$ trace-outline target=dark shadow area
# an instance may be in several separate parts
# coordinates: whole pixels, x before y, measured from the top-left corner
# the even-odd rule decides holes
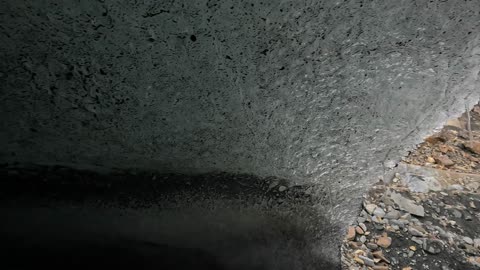
[[[122,242],[116,241],[117,246],[112,243],[88,243],[54,247],[44,246],[23,246],[15,243],[16,239],[11,239],[11,241],[7,241],[7,248],[2,248],[2,254],[6,255],[6,264],[2,265],[8,269],[32,269],[36,267],[44,267],[50,269],[98,269],[102,268],[109,269],[116,268],[123,269],[127,268],[134,269],[182,269],[210,269],[215,270],[226,269],[218,264],[212,255],[196,249],[185,249],[162,245],[146,243],[142,243]]]
[[[339,269],[338,263],[325,258],[324,249],[330,250],[338,241],[335,236],[339,230],[324,218],[316,203],[319,195],[314,186],[288,186],[280,179],[261,179],[246,175],[214,174],[192,176],[182,175],[157,175],[150,173],[137,173],[113,172],[101,174],[58,167],[34,167],[30,170],[6,168],[1,169],[0,208],[3,216],[0,231],[2,242],[1,253],[6,257],[0,263],[10,269],[30,269],[38,267],[53,269],[121,268],[148,269]]]

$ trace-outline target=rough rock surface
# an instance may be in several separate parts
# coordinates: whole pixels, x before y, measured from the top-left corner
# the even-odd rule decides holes
[[[1,44],[0,89],[0,161],[8,162],[87,165],[105,167],[143,167],[162,171],[191,172],[223,171],[251,173],[261,176],[273,175],[297,181],[314,181],[324,184],[330,195],[323,203],[333,219],[343,223],[347,214],[357,210],[351,205],[358,202],[369,181],[368,174],[381,172],[383,164],[393,165],[410,148],[449,116],[460,113],[464,106],[464,99],[479,100],[480,40],[480,1],[360,1],[356,0],[298,1],[122,1],[0,1]]]

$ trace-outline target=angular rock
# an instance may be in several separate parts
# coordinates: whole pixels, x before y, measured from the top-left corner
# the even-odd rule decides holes
[[[372,252],[372,254],[374,258],[379,259],[389,264],[390,264],[390,261],[384,256],[382,251],[381,250],[377,250],[377,251]]]
[[[460,191],[464,189],[463,186],[462,186],[458,184],[453,184],[449,186],[448,185],[447,190],[460,190]]]
[[[365,243],[366,241],[366,237],[363,235],[362,235],[359,240],[360,240],[361,243]]]
[[[377,205],[373,204],[366,204],[364,207],[367,212],[371,215],[372,215],[374,211],[377,207]]]
[[[351,248],[356,249],[360,249],[362,247],[362,243],[358,242],[350,241],[349,243],[348,241],[348,246]]]
[[[469,237],[463,237],[463,240],[466,244],[473,245],[474,243],[473,239]]]
[[[385,216],[386,219],[399,219],[400,217],[400,211],[393,209],[389,211],[388,212]]]
[[[354,257],[354,260],[358,263],[362,265],[364,265],[365,264],[363,260],[358,257]]]
[[[442,187],[440,183],[436,178],[428,176],[410,175],[412,176],[407,177],[406,179],[406,183],[411,192],[418,192],[425,193],[429,191],[439,191],[443,188]]]
[[[430,136],[425,139],[425,141],[431,144],[433,144],[442,143],[446,141],[446,139],[441,135],[443,134],[433,134],[435,135]]]
[[[416,218],[412,218],[411,221],[411,223],[416,224],[421,224],[421,222]],[[423,230],[422,226],[421,228],[420,226],[420,230]]]
[[[385,212],[382,208],[378,207],[373,211],[373,215],[375,215],[377,217],[383,218],[385,216]]]
[[[468,244],[464,244],[460,246],[464,251],[465,252],[468,254],[472,255],[476,255],[477,254],[477,250],[475,249],[473,245]]]
[[[431,254],[436,254],[440,253],[443,249],[444,244],[442,241],[435,239],[426,239],[423,243],[422,248],[427,252]]]
[[[359,258],[363,260],[365,265],[373,267],[374,265],[375,267],[375,264],[373,260],[365,256],[359,255]]]
[[[475,201],[470,201],[469,204],[470,207],[474,209],[476,209],[477,208],[474,202]]]
[[[465,144],[465,148],[470,151],[478,155],[480,155],[480,141],[473,141]]]
[[[441,152],[445,154],[449,152],[450,150],[451,152],[451,147],[447,146],[449,145],[441,144],[443,145],[439,145],[438,148],[440,151]]]
[[[410,228],[408,230],[411,235],[419,237],[423,237],[426,235],[417,229],[412,227],[408,227]]]
[[[455,118],[456,119],[451,119],[447,120],[446,124],[444,125],[446,126],[455,127],[461,129],[465,129],[465,124],[460,121],[459,119]]]
[[[411,225],[410,227],[414,228],[426,235],[427,234],[428,234],[427,230],[425,230],[422,226],[418,225]]]
[[[359,223],[358,227],[359,226],[364,232],[367,232],[367,228],[365,224],[363,223]]]
[[[389,221],[392,226],[398,226],[399,228],[403,228],[405,227],[405,223],[400,220],[397,220],[393,219]]]
[[[364,231],[360,226],[356,226],[355,228],[355,232],[360,235],[363,235],[365,233],[365,229]]]
[[[433,230],[437,230],[438,231],[440,235],[446,235],[446,231],[441,228],[442,227],[437,226],[433,226]]]
[[[454,163],[448,156],[444,155],[439,155],[439,156],[435,158],[435,159],[437,163],[446,167],[448,167],[454,165]]]
[[[455,218],[460,218],[462,217],[462,213],[456,209],[454,209],[453,208],[452,213]]]
[[[364,223],[366,220],[366,218],[362,217],[357,217],[357,223]]]
[[[391,228],[395,231],[397,231],[401,228],[397,225],[391,225]]]
[[[468,183],[466,186],[469,190],[474,191],[479,189],[480,187],[480,183],[478,182],[471,182],[472,183]]]
[[[368,243],[366,244],[367,248],[369,248],[370,250],[374,250],[378,249],[378,245],[373,243]]]
[[[354,239],[356,235],[355,231],[355,227],[351,226],[349,226],[347,233],[346,239],[351,241],[352,240]]]
[[[389,194],[391,199],[397,204],[400,209],[409,212],[409,213],[417,216],[424,217],[425,213],[423,206],[419,205],[418,205],[412,200],[408,199],[404,197],[400,194],[395,192],[396,191],[390,191]]]
[[[386,248],[387,248],[391,245],[392,241],[392,239],[390,237],[386,236],[382,236],[380,237],[379,237],[376,244],[381,247]]]
[[[480,248],[480,238],[477,238],[473,240],[474,244],[475,249],[476,248]]]
[[[416,238],[418,237],[412,237],[411,240],[417,244],[419,245],[423,245],[423,243],[422,239]]]

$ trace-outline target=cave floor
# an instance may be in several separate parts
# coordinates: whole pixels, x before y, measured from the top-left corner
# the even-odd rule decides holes
[[[338,251],[339,228],[329,222],[315,206],[317,202],[315,189],[313,185],[292,186],[282,179],[271,178],[263,179],[247,175],[235,175],[222,173],[199,175],[158,174],[143,172],[110,172],[103,174],[60,167],[32,166],[28,168],[3,167],[0,171],[0,210],[3,219],[0,225],[1,252],[0,269],[30,269],[42,266],[51,269],[96,269],[100,268],[165,269],[220,269],[225,270],[256,269],[261,270],[278,269],[340,269],[340,261],[327,258],[325,254]]]

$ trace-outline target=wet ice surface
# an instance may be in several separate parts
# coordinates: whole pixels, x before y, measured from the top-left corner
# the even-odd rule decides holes
[[[215,174],[196,176],[138,174],[134,175],[102,175],[59,168],[42,169],[43,171],[2,170],[0,188],[0,210],[3,216],[0,231],[2,242],[2,254],[7,255],[2,262],[13,269],[29,269],[33,266],[45,265],[52,268],[126,267],[156,269],[163,267],[175,269],[334,269],[338,266],[338,228],[328,222],[321,214],[321,208],[315,203],[320,195],[313,186],[286,186],[284,182],[271,179],[263,180],[243,175]]]

